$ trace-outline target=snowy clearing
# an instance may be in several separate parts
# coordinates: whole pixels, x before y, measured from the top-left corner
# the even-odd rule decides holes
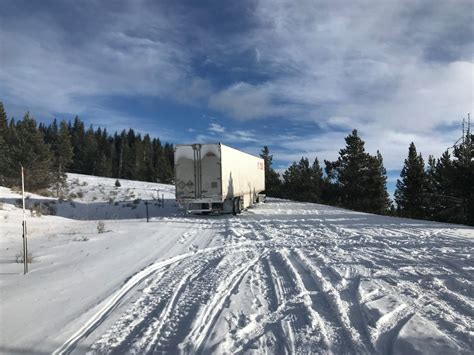
[[[115,180],[69,174],[70,200],[60,201],[30,194],[29,205],[48,203],[55,206],[56,216],[32,216],[28,211],[29,245],[33,260],[28,276],[22,275],[22,265],[15,262],[21,251],[21,210],[13,206],[20,195],[0,186],[0,269],[1,305],[0,353],[164,353],[315,353],[446,354],[473,353],[474,286],[474,263],[472,259],[474,229],[469,227],[370,215],[315,204],[270,200],[237,216],[186,216],[177,211],[173,186],[122,180],[119,189],[114,186]],[[144,199],[149,201],[150,223],[146,223]],[[104,233],[97,233],[98,220],[104,221]],[[166,200],[161,208],[161,193]]]

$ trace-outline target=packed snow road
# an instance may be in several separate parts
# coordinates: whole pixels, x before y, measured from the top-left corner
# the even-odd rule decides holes
[[[56,353],[69,353],[79,345],[98,353],[309,353],[441,353],[472,353],[473,295],[472,229],[453,226],[369,215],[318,205],[273,200],[239,216],[203,217],[172,217],[165,219],[170,223],[187,223],[193,226],[175,242],[189,245],[189,252],[152,264],[128,280],[91,319],[82,326]],[[222,243],[199,249],[193,242],[205,229]]]

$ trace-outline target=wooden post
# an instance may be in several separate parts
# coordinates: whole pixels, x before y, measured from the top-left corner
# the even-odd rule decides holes
[[[149,218],[148,207],[148,201],[145,201],[146,211],[147,223],[149,222]]]
[[[24,268],[24,274],[26,275],[28,272],[28,259],[27,238],[27,228],[26,224],[25,203],[25,199],[24,178],[24,170],[23,166],[21,166],[22,188],[22,195],[23,217],[23,224],[22,222],[23,230],[23,246]]]

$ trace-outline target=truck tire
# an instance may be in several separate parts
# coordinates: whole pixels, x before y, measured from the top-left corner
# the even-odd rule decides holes
[[[241,206],[241,197],[238,197],[237,200],[237,211],[236,209],[237,214],[241,214],[242,211]]]
[[[233,215],[236,215],[241,213],[240,202],[240,197],[235,197],[233,200]]]
[[[235,215],[237,214],[237,198],[234,197],[232,200],[232,214]]]

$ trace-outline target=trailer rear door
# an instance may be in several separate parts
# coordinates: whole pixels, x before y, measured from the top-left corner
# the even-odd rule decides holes
[[[192,145],[181,145],[176,147],[175,156],[175,165],[176,195],[177,199],[212,199],[217,201],[221,201],[221,181],[220,144],[194,144]]]

